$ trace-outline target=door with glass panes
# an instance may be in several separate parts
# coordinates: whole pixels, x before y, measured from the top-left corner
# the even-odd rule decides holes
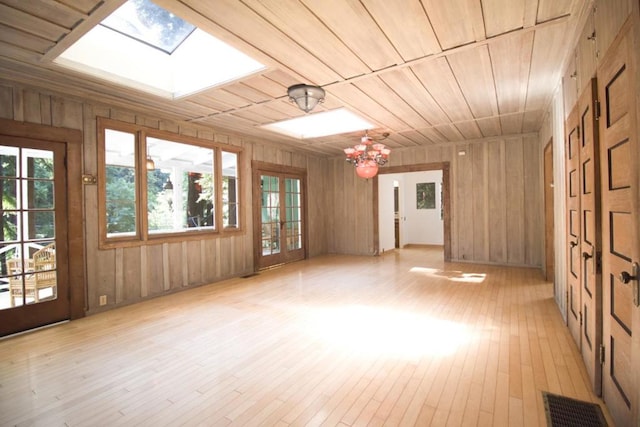
[[[1,219],[0,234],[2,238],[0,244],[0,314],[3,321],[0,327],[0,336],[52,323],[69,318],[70,307],[67,268],[66,187],[65,144],[4,136],[0,141],[0,203]]]
[[[254,171],[254,215],[256,251],[256,263],[258,270],[289,262],[305,259],[304,191],[305,181],[303,173],[297,173],[293,171],[277,172],[262,169]]]

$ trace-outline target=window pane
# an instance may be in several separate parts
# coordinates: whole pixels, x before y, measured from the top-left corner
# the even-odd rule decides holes
[[[28,192],[33,194],[33,197],[29,197],[28,204],[29,209],[54,209],[54,181],[32,181],[28,184],[30,187]]]
[[[239,226],[238,217],[239,213],[238,204],[239,200],[238,191],[239,187],[238,178],[238,155],[234,153],[222,151],[222,170],[223,180],[222,184],[223,216],[223,226],[226,228],[236,228]]]
[[[108,129],[105,132],[105,171],[106,179],[105,186],[107,237],[115,237],[131,235],[135,235],[137,230],[135,154],[135,134]]]
[[[25,149],[23,154],[26,158],[26,167],[27,177],[30,178],[52,180],[54,175],[53,166],[53,153],[50,151],[31,149]]]
[[[17,157],[19,153],[17,147],[4,146],[0,146],[0,177],[17,177]]]
[[[181,232],[196,229],[215,229],[214,203],[215,199],[213,165],[214,149],[147,137],[147,154],[155,162],[155,169],[147,171],[147,202],[148,228],[150,233],[160,233]]]

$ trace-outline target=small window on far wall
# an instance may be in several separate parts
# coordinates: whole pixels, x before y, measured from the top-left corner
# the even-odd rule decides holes
[[[238,217],[239,209],[239,197],[238,192],[239,188],[238,175],[238,153],[222,151],[222,213],[223,224],[224,228],[237,228],[239,225]]]

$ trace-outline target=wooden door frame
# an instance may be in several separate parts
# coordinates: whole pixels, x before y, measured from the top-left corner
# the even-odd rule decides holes
[[[261,222],[259,201],[261,196],[259,177],[261,173],[290,174],[300,178],[302,186],[302,195],[303,243],[304,259],[309,258],[308,231],[308,214],[307,203],[308,199],[307,190],[307,170],[302,168],[293,167],[253,160],[251,163],[252,173],[252,207],[253,229],[253,247],[254,271],[259,271],[259,261],[261,254]]]
[[[373,178],[373,238],[374,254],[379,255],[380,244],[379,239],[379,200],[378,191],[379,185],[378,180],[378,176],[382,174],[403,173],[442,170],[442,193],[443,219],[444,261],[451,262],[451,208],[450,185],[450,162],[435,162],[433,163],[428,163],[409,165],[383,167],[379,169],[378,175]]]
[[[5,119],[0,119],[0,134],[12,137],[16,137],[61,143],[65,144],[66,148],[67,209],[67,229],[69,296],[69,320],[77,319],[85,316],[87,306],[85,300],[86,289],[85,276],[85,266],[83,222],[82,164],[82,131],[74,129],[54,127]]]

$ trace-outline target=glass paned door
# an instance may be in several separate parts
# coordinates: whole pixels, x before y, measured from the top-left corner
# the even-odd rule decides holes
[[[257,260],[258,268],[264,268],[305,258],[304,214],[303,197],[304,182],[302,177],[292,176],[286,173],[264,172],[259,172],[255,182],[259,187],[259,196],[254,204],[254,208],[259,212],[257,217],[260,246],[257,251]]]
[[[261,205],[262,255],[265,256],[279,254],[281,246],[280,237],[280,178],[275,176],[261,175],[262,190]]]
[[[68,288],[66,281],[66,243],[57,244],[61,237],[66,241],[66,182],[64,162],[65,145],[61,144],[47,144],[37,141],[1,140],[0,150],[0,310],[13,313],[19,317],[33,320],[35,326],[60,320],[69,313]],[[42,315],[43,310],[52,314],[48,320]],[[65,273],[60,275],[61,264]],[[65,283],[61,288],[60,277]]]
[[[300,179],[292,178],[285,178],[286,216],[285,228],[286,232],[287,250],[290,251],[298,250],[302,248],[302,226],[301,183]]]

